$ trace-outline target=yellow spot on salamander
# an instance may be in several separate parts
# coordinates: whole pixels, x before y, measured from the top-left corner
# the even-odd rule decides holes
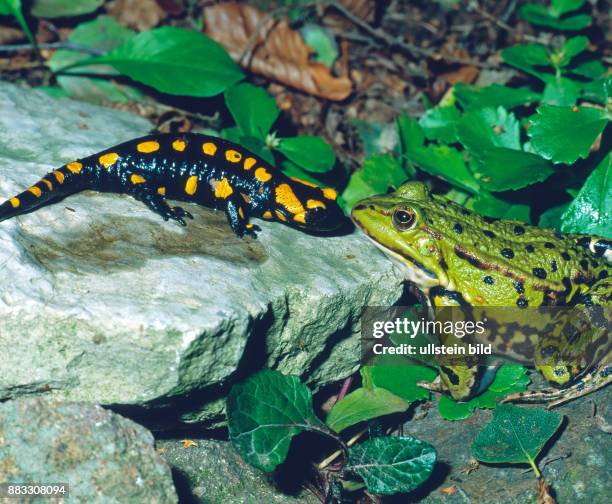
[[[41,189],[35,186],[31,186],[33,187],[28,188],[28,191],[38,198],[42,195],[42,193]]]
[[[9,200],[13,208],[17,208],[19,207],[21,203],[19,199],[20,198],[14,197]]]
[[[250,170],[256,163],[256,159],[252,157],[247,157],[245,160],[243,165],[245,170]]]
[[[229,150],[225,151],[225,156],[228,161],[234,163],[235,163],[239,162],[242,158],[242,154],[241,154],[235,150]]]
[[[115,164],[119,158],[119,157],[118,153],[112,152],[103,155],[99,157],[99,161],[102,166],[106,168],[108,168]]]
[[[250,229],[249,230],[253,228],[254,226],[254,225],[250,223],[245,225],[246,229]]]
[[[141,184],[146,182],[146,179],[140,175],[136,174],[132,174],[130,178],[131,183],[134,185]]]
[[[308,201],[307,199],[307,205],[306,205],[308,209],[321,208],[325,209],[327,207],[326,206],[322,201],[313,199],[309,199]]]
[[[245,217],[244,211],[243,210],[241,206],[238,210],[238,213],[241,219],[244,219]]]
[[[185,192],[190,195],[194,195],[196,193],[198,185],[198,177],[194,175],[195,176],[190,176],[187,180],[185,186]]]
[[[63,184],[65,177],[65,175],[61,172],[58,170],[57,170],[53,172],[53,173],[58,183]]]
[[[262,216],[265,219],[272,219],[273,217],[272,213],[269,211],[265,211]]]
[[[212,156],[216,153],[217,149],[217,145],[211,142],[207,142],[202,145],[202,149],[204,153],[204,154]]]
[[[219,199],[225,199],[229,197],[233,192],[233,190],[228,181],[227,178],[223,178],[214,185],[214,196]]]
[[[277,210],[275,210],[275,213],[278,219],[286,223],[287,219],[283,213]]]
[[[255,177],[262,182],[266,182],[270,180],[272,176],[265,168],[261,167],[255,170]]]
[[[275,192],[275,201],[281,205],[293,214],[299,214],[305,212],[304,208],[301,202],[297,197],[293,191],[290,185],[285,183],[280,185],[276,187]]]
[[[290,179],[294,181],[302,184],[307,186],[316,188],[318,187],[320,187],[315,184],[311,182],[303,180],[299,178],[295,177],[290,177]]]
[[[331,200],[335,200],[337,197],[337,192],[332,188],[324,188],[322,191],[325,198]]]
[[[144,141],[146,142],[142,142],[137,145],[137,150],[142,153],[151,153],[156,151],[160,149],[160,144],[156,141]]]
[[[306,213],[305,212],[301,212],[301,213],[295,215],[293,220],[304,224],[306,223],[305,218]]]
[[[66,166],[70,172],[77,174],[80,173],[83,167],[82,163],[81,163],[77,161],[73,161],[73,162],[67,164]]]
[[[52,183],[48,180],[44,178],[40,180],[42,181],[41,182],[45,184],[49,190],[50,192],[53,188],[53,187]]]
[[[186,145],[187,145],[185,141],[181,139],[177,139],[173,141],[172,145],[173,149],[177,151],[182,152],[186,149]]]
[[[157,194],[162,195],[160,196],[165,196],[166,194],[166,187],[159,187],[157,190]]]

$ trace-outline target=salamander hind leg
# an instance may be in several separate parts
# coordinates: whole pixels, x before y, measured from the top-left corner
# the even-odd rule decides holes
[[[161,216],[165,220],[167,221],[171,219],[176,221],[183,226],[186,226],[185,217],[193,219],[192,214],[178,206],[172,207],[168,204],[164,197],[157,193],[156,190],[143,184],[133,188],[128,192],[131,196],[147,205],[149,209]]]
[[[229,224],[235,234],[242,238],[245,234],[253,238],[257,238],[257,232],[262,230],[258,226],[249,223],[247,214],[244,206],[238,198],[229,198],[227,201],[225,210]]]

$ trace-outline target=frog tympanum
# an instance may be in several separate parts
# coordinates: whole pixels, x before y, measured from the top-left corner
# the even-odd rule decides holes
[[[518,222],[482,217],[441,196],[431,194],[424,183],[412,181],[404,184],[393,193],[371,197],[358,202],[352,210],[352,217],[359,228],[388,255],[399,262],[407,280],[415,284],[432,306],[513,307],[518,311],[543,306],[612,307],[612,281],[610,275],[612,256],[612,241],[586,235],[562,234]],[[612,366],[608,342],[609,320],[602,337],[604,341],[595,362],[583,367],[572,365],[548,365],[535,363],[536,367],[555,388],[517,394],[511,398],[553,400],[558,403],[583,395],[612,381]],[[483,390],[478,378],[478,366],[464,365],[460,366],[440,366],[441,385],[457,400],[466,400]]]

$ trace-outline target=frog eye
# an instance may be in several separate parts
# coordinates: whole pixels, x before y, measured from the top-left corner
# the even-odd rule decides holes
[[[412,228],[416,222],[416,215],[414,211],[410,209],[399,209],[394,212],[392,217],[393,223],[398,229],[402,230],[406,230]]]

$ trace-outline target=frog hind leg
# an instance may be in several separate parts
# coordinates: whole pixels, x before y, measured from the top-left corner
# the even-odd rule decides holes
[[[511,402],[515,401],[534,402],[547,402],[547,408],[551,408],[570,401],[588,394],[605,386],[612,382],[612,364],[599,367],[593,368],[571,386],[563,389],[545,389],[537,391],[528,391],[511,394],[505,397],[501,402]]]

